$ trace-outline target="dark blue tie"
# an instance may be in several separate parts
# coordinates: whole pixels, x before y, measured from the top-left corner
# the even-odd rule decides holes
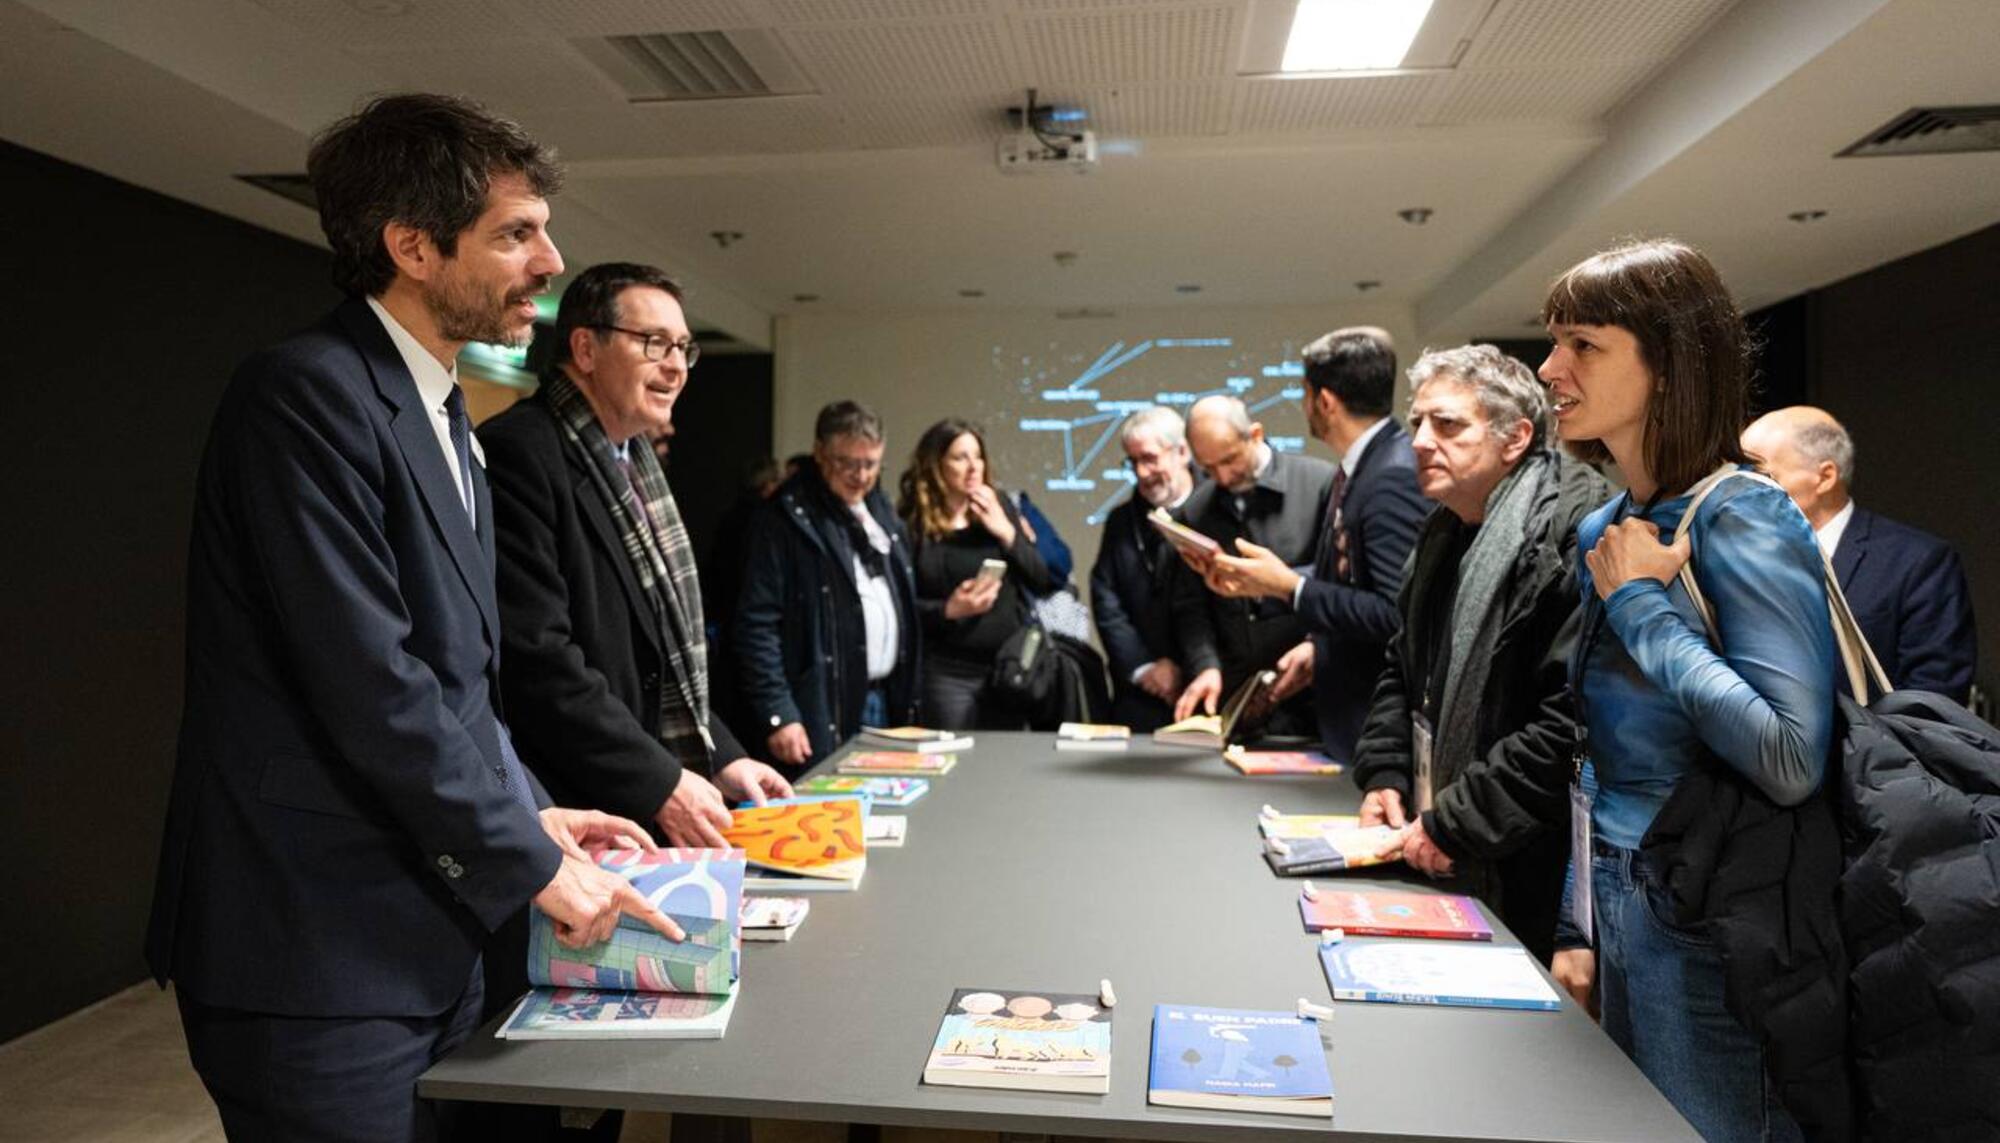
[[[474,472],[471,458],[469,420],[465,410],[462,390],[454,384],[445,401],[445,409],[460,479],[462,503],[476,530],[477,522],[475,509]],[[512,743],[509,730],[495,717],[497,738],[502,758],[503,781],[531,813],[538,812],[523,764]]]

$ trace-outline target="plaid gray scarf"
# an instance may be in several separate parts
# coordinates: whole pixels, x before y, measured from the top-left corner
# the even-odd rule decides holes
[[[581,391],[558,368],[542,380],[542,390],[569,447],[584,459],[593,484],[617,521],[628,561],[653,609],[658,635],[677,685],[660,687],[657,737],[683,763],[705,772],[711,768],[714,746],[708,730],[709,705],[704,618],[695,560],[677,505],[650,444],[640,438],[627,444],[633,481],[629,482],[602,426]]]

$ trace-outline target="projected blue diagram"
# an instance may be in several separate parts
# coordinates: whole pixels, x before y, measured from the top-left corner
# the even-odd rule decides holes
[[[1154,338],[1131,343],[1116,340],[1064,386],[1033,391],[1033,379],[1022,379],[1031,399],[1075,415],[1045,415],[1019,418],[1018,430],[1061,438],[1060,474],[1044,479],[1047,491],[1088,494],[1097,499],[1085,520],[1091,525],[1099,525],[1135,480],[1114,440],[1128,415],[1156,404],[1177,408],[1185,415],[1186,407],[1210,395],[1233,395],[1242,399],[1253,418],[1288,401],[1295,410],[1303,392],[1303,365],[1286,350],[1286,360],[1254,367],[1246,365],[1241,354],[1231,353],[1218,385],[1197,389],[1158,389],[1148,392],[1106,395],[1110,390],[1134,388],[1128,368],[1143,358],[1156,365],[1162,356],[1188,350],[1235,350],[1232,338]],[[1302,436],[1268,435],[1266,439],[1278,451],[1299,451],[1305,442]]]

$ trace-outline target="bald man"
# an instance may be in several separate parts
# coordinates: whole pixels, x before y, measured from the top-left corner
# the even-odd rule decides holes
[[[1963,704],[1968,699],[1975,668],[1976,636],[1967,584],[1958,555],[1944,540],[1856,506],[1849,491],[1853,477],[1854,445],[1845,428],[1823,409],[1796,405],[1769,413],[1752,423],[1742,434],[1741,445],[1792,497],[1809,519],[1869,642],[1896,687],[1939,693]]]

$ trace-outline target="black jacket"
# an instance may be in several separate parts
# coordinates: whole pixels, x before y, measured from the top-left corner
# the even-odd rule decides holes
[[[560,805],[599,809],[649,823],[678,783],[682,763],[656,737],[661,686],[674,685],[651,609],[627,559],[618,527],[584,467],[586,462],[567,449],[552,411],[540,396],[528,398],[488,421],[479,430],[493,488],[499,559],[497,579],[504,651],[501,684],[517,749]],[[746,754],[712,709],[709,727],[719,765]]]
[[[868,687],[864,619],[853,570],[854,550],[849,525],[833,515],[832,497],[816,468],[807,467],[789,479],[751,520],[742,590],[731,643],[751,724],[766,734],[793,721],[803,724],[811,743],[815,762],[858,732]],[[866,509],[891,538],[887,575],[897,609],[899,643],[896,667],[886,681],[890,724],[915,722],[921,633],[907,534],[878,488],[866,497]]]
[[[1720,948],[1730,1011],[1762,1041],[1779,1093],[1812,1140],[1971,1140],[2000,1135],[2000,807],[2000,732],[1932,694],[1900,691],[1863,708],[1840,697],[1839,757],[1824,791],[1797,807],[1779,808],[1719,764],[1685,776],[1641,843],[1666,885],[1678,924],[1703,927]]]
[[[1575,724],[1567,687],[1568,660],[1577,635],[1579,599],[1575,578],[1578,521],[1611,496],[1611,486],[1589,466],[1557,453],[1552,474],[1530,514],[1520,560],[1509,578],[1485,693],[1480,697],[1476,755],[1435,796],[1433,809],[1424,815],[1425,830],[1442,851],[1460,864],[1490,865],[1469,879],[1529,948],[1548,960],[1567,861],[1567,791]],[[1412,572],[1398,599],[1403,625],[1390,645],[1354,758],[1354,779],[1363,791],[1393,787],[1407,799],[1412,787],[1411,714],[1434,667],[1432,652],[1439,644],[1434,597],[1450,587],[1439,572],[1422,578]],[[1449,548],[1466,527],[1454,513],[1439,508],[1428,518],[1417,540],[1413,569],[1434,566],[1425,556]]]
[[[1109,513],[1090,580],[1092,612],[1114,682],[1126,682],[1136,670],[1162,657],[1173,658],[1177,650],[1170,596],[1173,568],[1180,562],[1175,552],[1144,519],[1152,507],[1134,493]]]
[[[1343,583],[1337,579],[1331,538],[1321,541],[1313,574],[1301,587],[1297,611],[1302,628],[1311,635],[1316,649],[1312,694],[1324,748],[1336,759],[1351,759],[1367,713],[1388,642],[1400,624],[1396,603],[1417,530],[1433,506],[1418,490],[1412,444],[1402,426],[1391,419],[1371,439],[1359,458],[1344,493],[1342,510],[1348,539],[1349,576]]]

